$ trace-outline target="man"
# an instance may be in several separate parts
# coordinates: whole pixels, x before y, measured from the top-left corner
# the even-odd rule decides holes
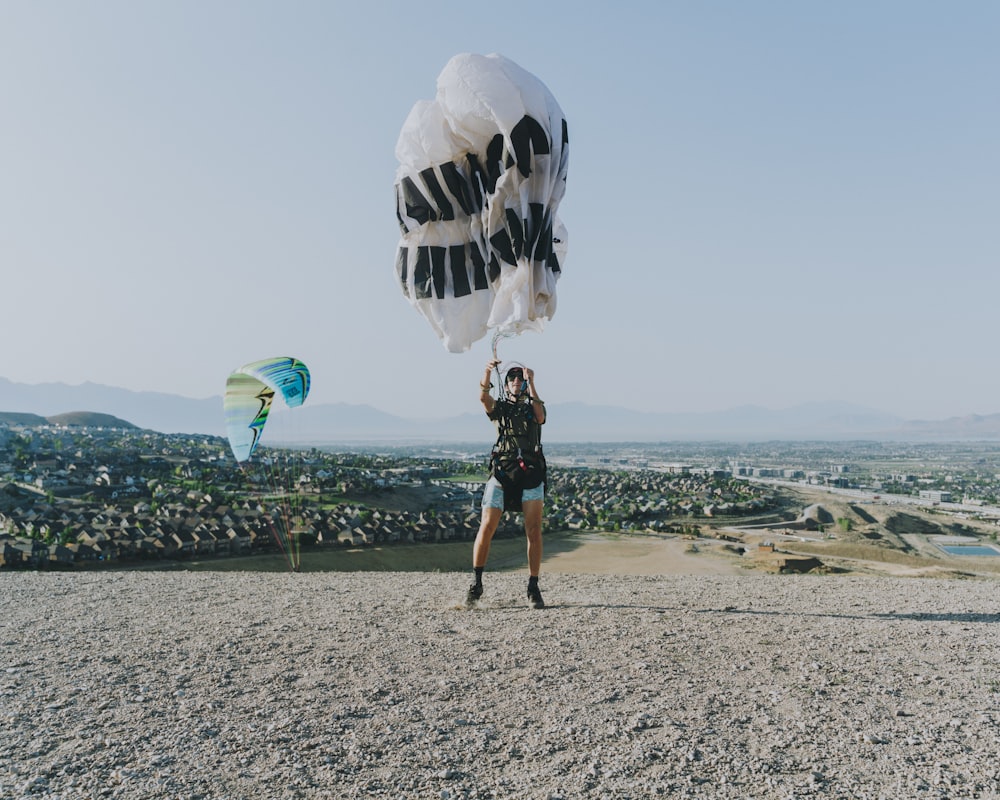
[[[538,584],[542,555],[542,526],[545,472],[545,464],[541,449],[540,428],[546,419],[544,403],[538,396],[533,371],[527,367],[513,366],[505,374],[503,390],[499,399],[492,397],[490,378],[492,370],[497,369],[501,361],[494,359],[487,364],[484,379],[480,385],[480,398],[487,415],[497,427],[498,436],[491,461],[491,474],[484,488],[481,522],[473,548],[473,562],[475,581],[468,590],[467,603],[474,604],[483,594],[482,576],[488,557],[492,538],[505,510],[522,511],[526,535],[529,576],[527,595],[529,603],[538,610],[545,606]]]

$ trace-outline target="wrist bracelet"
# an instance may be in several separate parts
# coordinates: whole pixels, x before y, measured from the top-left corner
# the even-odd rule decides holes
[[[492,387],[492,383],[488,384],[483,383],[479,385],[482,392],[489,392]]]

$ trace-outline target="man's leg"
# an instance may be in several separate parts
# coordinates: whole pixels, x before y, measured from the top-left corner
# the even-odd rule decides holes
[[[527,556],[530,575],[537,578],[539,574],[543,554],[542,533],[543,500],[529,500],[523,502],[522,507],[527,543]]]
[[[492,538],[497,528],[503,513],[502,509],[490,507],[483,507],[481,522],[475,541],[473,551],[473,568],[484,568],[487,562]]]
[[[527,553],[529,569],[529,577],[527,593],[529,601],[534,608],[539,609],[544,608],[544,604],[538,584],[538,579],[542,558],[542,530],[543,500],[526,500],[522,505],[527,543]]]

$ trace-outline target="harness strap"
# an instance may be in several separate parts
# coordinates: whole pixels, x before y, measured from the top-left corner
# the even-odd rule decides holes
[[[498,421],[498,436],[492,452],[494,457],[502,451],[501,446],[505,438],[515,446],[509,449],[516,450],[516,458],[520,467],[524,471],[529,470],[523,458],[523,452],[514,434],[511,416],[502,412]],[[537,453],[541,451],[540,436],[540,426],[534,419],[528,422],[527,430],[533,439],[533,452]],[[512,403],[513,409],[518,409],[518,403]]]

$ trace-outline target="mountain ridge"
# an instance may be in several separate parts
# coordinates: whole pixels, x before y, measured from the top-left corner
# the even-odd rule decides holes
[[[546,441],[585,442],[756,440],[828,440],[877,439],[908,441],[1000,440],[1000,414],[967,415],[940,420],[909,420],[871,408],[841,402],[813,402],[777,410],[750,405],[709,412],[642,412],[621,407],[572,402],[548,405],[550,416],[545,435]],[[87,382],[76,386],[61,383],[21,384],[0,377],[0,408],[11,414],[34,414],[47,420],[72,413],[66,409],[90,409],[89,414],[103,414],[139,428],[168,433],[225,435],[221,396],[197,399],[155,392],[141,392]],[[480,441],[492,438],[492,427],[480,411],[439,418],[402,418],[363,404],[331,403],[304,406],[292,412],[276,404],[268,424],[268,436],[275,442],[328,444],[367,441]]]

